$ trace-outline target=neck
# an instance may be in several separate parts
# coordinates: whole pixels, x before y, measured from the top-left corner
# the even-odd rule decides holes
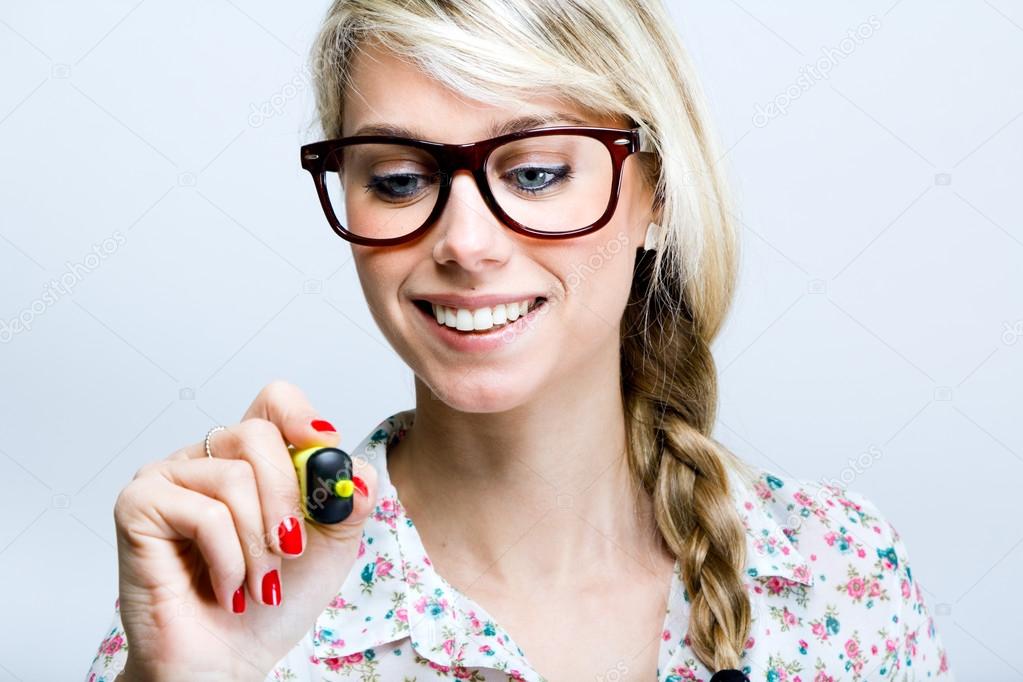
[[[416,378],[416,419],[406,438],[388,451],[388,471],[405,508],[417,526],[430,558],[451,582],[470,586],[478,581],[497,589],[534,584],[583,586],[579,583],[591,577],[594,582],[643,570],[659,578],[674,559],[668,555],[657,532],[648,494],[637,494],[626,460],[626,425],[619,383],[618,353],[604,362],[592,362],[572,375],[573,382],[551,387],[525,404],[503,412],[467,413],[451,409]]]

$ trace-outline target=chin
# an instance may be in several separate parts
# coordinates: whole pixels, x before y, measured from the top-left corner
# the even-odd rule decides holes
[[[438,381],[423,380],[430,390],[434,398],[442,401],[453,410],[469,413],[496,413],[509,411],[529,402],[536,394],[539,387],[532,377],[523,376],[523,372],[515,372],[510,376],[479,372],[479,376],[465,375],[458,377],[450,376]]]

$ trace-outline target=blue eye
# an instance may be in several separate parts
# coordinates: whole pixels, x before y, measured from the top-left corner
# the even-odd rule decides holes
[[[572,178],[571,168],[567,166],[550,167],[550,168],[526,166],[509,171],[502,176],[505,179],[511,179],[513,183],[513,188],[534,195],[552,188]]]
[[[383,176],[374,175],[365,186],[367,190],[375,193],[385,200],[394,199],[408,199],[414,197],[422,188],[421,181],[430,181],[434,177],[415,174],[395,174]]]

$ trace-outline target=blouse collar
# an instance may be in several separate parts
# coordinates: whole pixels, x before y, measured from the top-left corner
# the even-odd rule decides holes
[[[460,668],[487,667],[507,672],[511,678],[543,682],[531,672],[522,650],[480,605],[472,603],[433,569],[415,526],[398,499],[386,467],[387,445],[401,439],[414,422],[414,408],[388,416],[350,453],[353,458],[361,456],[374,465],[378,474],[378,501],[366,523],[357,561],[334,599],[317,619],[312,638],[313,652],[317,659],[341,659],[409,637],[413,651],[441,671],[456,671]],[[809,566],[763,501],[771,498],[771,489],[782,482],[766,474],[759,477],[752,488],[730,473],[732,498],[746,531],[747,547],[746,580],[752,598],[762,590],[757,581],[780,579],[812,587],[813,581]],[[669,603],[665,626],[688,613],[688,600],[676,561],[668,594]],[[363,627],[357,628],[348,613],[360,616]],[[667,659],[662,649],[661,663]]]

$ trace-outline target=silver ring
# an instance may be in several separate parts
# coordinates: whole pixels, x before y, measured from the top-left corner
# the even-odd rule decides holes
[[[211,438],[214,433],[222,430],[226,430],[226,426],[218,425],[210,429],[207,433],[204,440],[205,444],[205,449],[206,453],[209,458],[214,458],[211,450]]]

